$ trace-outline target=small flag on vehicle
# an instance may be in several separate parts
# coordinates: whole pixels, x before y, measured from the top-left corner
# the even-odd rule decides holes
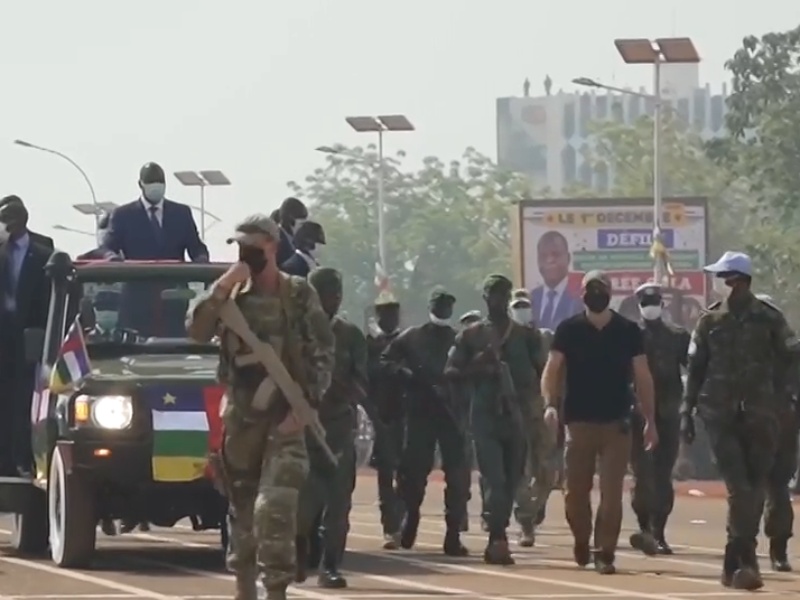
[[[75,389],[91,372],[91,366],[81,325],[79,321],[79,314],[75,318],[63,341],[50,375],[49,389],[53,394],[61,394]]]

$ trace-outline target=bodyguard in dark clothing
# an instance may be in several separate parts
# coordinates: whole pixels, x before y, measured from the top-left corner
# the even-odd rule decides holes
[[[371,464],[377,471],[378,498],[384,539],[384,549],[397,549],[400,544],[401,521],[405,510],[395,488],[405,432],[405,412],[404,393],[399,376],[386,369],[381,363],[381,355],[388,345],[399,336],[400,305],[390,293],[384,293],[376,300],[375,309],[378,332],[368,334],[367,340],[370,392],[377,407],[380,424],[373,424],[375,429],[375,439]]]
[[[304,221],[308,219],[308,210],[304,203],[298,199],[293,197],[289,197],[284,200],[279,208],[271,214],[271,218],[277,222],[280,226],[280,241],[276,259],[278,264],[281,265],[291,258],[294,253],[295,248],[293,238],[298,228]]]
[[[54,248],[54,243],[52,238],[48,236],[28,230],[28,234],[31,242],[52,251]],[[10,195],[0,199],[0,209],[1,209],[8,204],[12,204],[16,203],[20,205],[24,208],[25,206],[21,198],[15,195]]]
[[[22,202],[10,201],[0,206],[0,332],[0,389],[3,393],[0,399],[0,464],[0,476],[15,476],[29,474],[33,463],[30,444],[30,406],[34,385],[34,366],[27,363],[20,349],[23,345],[23,333],[26,328],[45,328],[49,303],[49,287],[44,269],[52,250],[34,242],[27,229],[28,213]]]
[[[421,516],[420,512],[428,477],[433,467],[437,441],[440,449],[445,480],[445,517],[446,531],[443,548],[445,553],[452,556],[465,556],[467,552],[460,539],[460,531],[466,509],[467,491],[464,487],[463,468],[465,457],[464,433],[460,428],[444,373],[447,356],[455,338],[455,330],[449,325],[456,298],[439,287],[431,293],[429,302],[430,318],[428,323],[406,329],[384,349],[381,360],[389,372],[403,377],[409,400],[408,407],[406,438],[398,476],[398,493],[405,505],[406,515],[401,534],[401,547],[412,548],[415,542]]]
[[[674,493],[672,475],[680,444],[680,422],[679,411],[683,388],[680,368],[686,366],[690,334],[682,328],[666,323],[662,318],[663,298],[659,284],[645,283],[634,292],[638,301],[640,316],[639,325],[643,335],[645,351],[655,387],[655,419],[659,440],[658,446],[650,452],[645,451],[641,436],[642,429],[641,416],[636,413],[633,420],[639,424],[632,429],[633,437],[631,461],[635,478],[635,484],[631,496],[632,507],[637,517],[640,531],[631,536],[631,546],[646,553],[673,554],[665,538],[665,528],[674,503]]]
[[[319,266],[316,257],[320,246],[326,243],[324,230],[320,224],[312,221],[305,221],[298,227],[294,237],[295,250],[293,255],[286,261],[280,265],[280,270],[288,274],[306,278],[310,271]]]

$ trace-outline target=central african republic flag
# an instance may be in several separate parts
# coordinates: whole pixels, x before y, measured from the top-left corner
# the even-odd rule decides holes
[[[177,384],[173,386],[153,386],[145,389],[144,394],[152,412],[153,448],[152,459],[153,480],[161,482],[187,482],[206,477],[209,451],[218,449],[221,442],[221,423],[219,412],[223,389],[217,386],[198,386]]]

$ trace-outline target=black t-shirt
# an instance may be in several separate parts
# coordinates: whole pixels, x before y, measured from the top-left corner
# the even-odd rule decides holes
[[[607,423],[623,418],[630,414],[633,398],[631,390],[632,374],[632,358],[644,354],[643,336],[637,324],[612,311],[611,320],[600,330],[591,324],[584,313],[579,314],[562,321],[556,329],[551,349],[562,353],[565,357],[566,377],[566,393],[563,403],[564,422],[575,422]]]

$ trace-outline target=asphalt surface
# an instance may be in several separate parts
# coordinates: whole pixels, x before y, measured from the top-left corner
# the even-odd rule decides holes
[[[580,569],[571,562],[571,539],[564,519],[561,494],[554,494],[534,549],[514,548],[517,565],[510,567],[486,566],[480,557],[486,540],[477,523],[478,505],[473,500],[471,530],[464,538],[473,555],[464,559],[449,559],[440,553],[443,531],[441,482],[431,481],[418,543],[414,550],[391,552],[381,550],[381,531],[375,499],[375,477],[359,476],[345,566],[350,588],[331,591],[318,589],[314,576],[301,586],[291,588],[291,597],[315,600],[389,599],[396,600],[458,599],[493,600],[615,598],[621,600],[685,600],[743,595],[748,593],[723,589],[718,582],[721,546],[724,539],[725,502],[711,486],[685,484],[670,523],[669,537],[677,553],[671,557],[648,558],[628,548],[627,539],[634,523],[627,509],[616,576],[601,576],[589,569]],[[232,598],[232,577],[222,568],[217,532],[192,532],[185,523],[173,528],[113,537],[98,534],[99,550],[91,571],[62,571],[46,560],[15,557],[9,550],[9,518],[0,518],[0,600],[61,600],[164,599],[206,600]],[[800,574],[772,574],[764,557],[761,561],[766,584],[758,596],[765,600],[776,598],[800,598]],[[792,541],[795,554],[800,548],[800,543]]]

